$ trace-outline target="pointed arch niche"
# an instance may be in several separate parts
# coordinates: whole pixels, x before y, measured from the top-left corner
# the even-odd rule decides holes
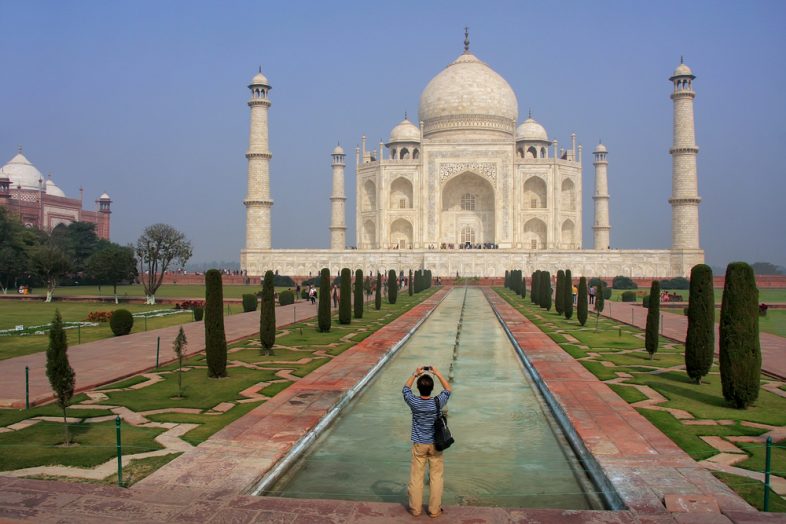
[[[526,249],[530,249],[537,250],[546,249],[547,243],[547,226],[543,221],[537,218],[531,218],[524,224],[523,233],[523,244]]]
[[[413,229],[412,225],[407,219],[400,218],[392,222],[390,228],[390,234],[389,236],[391,244],[395,245],[400,249],[412,248],[413,238]]]
[[[362,211],[372,211],[376,210],[376,184],[372,180],[368,180],[363,184],[362,201]]]
[[[576,196],[575,185],[571,179],[564,179],[561,186],[561,197],[560,208],[564,211],[576,211]]]
[[[524,184],[523,207],[526,208],[547,208],[547,188],[546,183],[541,177],[533,176],[526,180]]]
[[[413,207],[413,188],[412,184],[407,178],[399,177],[393,181],[390,187],[390,195],[389,204],[391,209],[409,209]]]
[[[363,225],[362,234],[362,240],[363,246],[367,249],[376,249],[376,228],[375,223],[371,220],[366,220]]]
[[[575,223],[569,219],[562,223],[561,232],[561,243],[563,248],[570,249],[575,248]]]
[[[471,172],[466,172],[448,180],[443,186],[441,195],[442,203],[442,210],[440,216],[440,242],[458,244],[462,244],[462,232],[468,225],[474,232],[475,243],[495,242],[495,194],[493,186],[486,178]]]

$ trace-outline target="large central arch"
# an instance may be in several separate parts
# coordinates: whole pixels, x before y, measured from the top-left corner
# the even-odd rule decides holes
[[[442,207],[440,217],[440,242],[458,244],[462,244],[462,231],[465,239],[471,236],[478,243],[495,242],[495,194],[494,189],[487,179],[471,172],[466,172],[451,179],[443,186],[441,195]],[[469,235],[470,229],[473,234]]]

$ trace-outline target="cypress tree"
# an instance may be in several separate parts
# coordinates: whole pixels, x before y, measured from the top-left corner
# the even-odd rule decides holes
[[[556,283],[556,287],[554,300],[555,310],[557,314],[562,315],[564,311],[564,297],[565,275],[564,271],[560,269],[557,273]]]
[[[49,332],[49,343],[46,353],[46,374],[57,401],[57,405],[62,409],[64,425],[64,445],[68,446],[70,442],[66,411],[72,399],[75,387],[75,374],[68,361],[67,352],[68,345],[61,315],[57,308]]]
[[[566,319],[569,320],[572,318],[573,312],[573,295],[572,288],[573,290],[572,275],[571,270],[565,270],[564,284],[564,288],[563,311]]]
[[[550,312],[552,305],[552,290],[551,285],[550,272],[546,271],[541,272],[542,278],[542,291],[541,289],[543,303],[541,303],[541,307]]]
[[[723,394],[725,399],[738,409],[744,409],[758,398],[760,384],[761,356],[759,333],[758,291],[751,266],[743,262],[732,262],[727,267],[720,317],[719,338],[720,356],[719,360]]]
[[[397,300],[398,283],[397,280],[396,270],[390,268],[388,275],[388,300],[390,304],[395,304]]]
[[[577,318],[581,326],[585,326],[588,316],[588,290],[586,277],[582,276],[579,281],[577,301]]]
[[[330,284],[331,276],[328,268],[322,268],[320,275],[320,285],[318,299],[318,328],[320,332],[329,332],[331,327],[331,309]]]
[[[532,303],[538,305],[539,289],[539,283],[540,277],[539,270],[535,270],[531,275],[531,281],[532,287],[530,297]]]
[[[521,295],[522,299],[526,298],[527,292],[526,277],[522,275],[521,278]]]
[[[339,306],[339,323],[343,325],[350,324],[351,322],[352,311],[351,302],[351,272],[349,268],[343,268],[341,272]]]
[[[375,309],[380,311],[382,304],[382,277],[380,272],[378,270],[377,275],[376,289],[375,296]]]
[[[210,269],[205,274],[206,296],[204,310],[205,344],[206,361],[208,370],[208,377],[213,378],[227,377],[226,365],[227,361],[227,346],[224,327],[223,292],[221,271],[214,269]]]
[[[355,273],[354,300],[354,318],[359,319],[363,318],[364,300],[363,302],[364,282],[363,273],[361,269],[357,269]]]
[[[276,332],[275,306],[274,289],[274,276],[273,272],[269,270],[264,275],[260,308],[260,332],[261,352],[265,355],[272,355]]]
[[[601,284],[595,285],[596,292],[595,301],[596,321],[596,325],[595,329],[597,332],[598,326],[600,313],[604,310],[605,304],[605,300],[602,291],[603,289]]]
[[[660,285],[659,281],[653,281],[650,290],[649,305],[647,314],[645,334],[645,347],[650,356],[651,361],[654,355],[657,351],[659,341],[658,337],[660,314]]]
[[[505,272],[504,282],[504,286],[506,289],[510,289],[510,277],[509,272],[507,269]]]
[[[408,275],[408,294],[409,296],[413,296],[413,272],[410,268]]]
[[[713,278],[711,267],[704,264],[698,264],[691,269],[688,314],[688,325],[685,343],[685,361],[687,374],[696,384],[700,384],[702,377],[708,374],[713,361],[714,351],[714,322],[715,316]]]

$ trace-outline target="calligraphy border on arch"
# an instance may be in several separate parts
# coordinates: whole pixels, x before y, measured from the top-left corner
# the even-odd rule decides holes
[[[441,163],[439,166],[440,182],[443,182],[449,178],[468,171],[479,174],[490,180],[496,189],[497,183],[497,176],[496,163],[492,162],[458,162],[454,163]]]

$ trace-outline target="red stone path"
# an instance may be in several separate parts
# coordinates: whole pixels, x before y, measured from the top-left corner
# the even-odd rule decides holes
[[[786,338],[760,331],[760,341],[762,356],[762,370],[766,373],[782,380],[786,380]],[[624,323],[644,329],[646,325],[647,309],[636,303],[606,301],[602,315]],[[671,313],[661,307],[662,319],[661,335],[684,344],[687,330],[687,316],[680,314]],[[716,356],[718,353],[718,325],[716,322],[715,345]]]
[[[157,336],[161,338],[160,351],[160,365],[175,359],[171,346],[180,326],[172,326],[164,328],[72,346],[68,350],[69,361],[75,371],[77,391],[83,391],[154,368],[155,364]],[[30,367],[30,397],[31,405],[39,404],[53,399],[52,391],[45,373],[45,351],[0,361],[0,407],[12,407],[23,408],[25,404],[25,365]],[[259,332],[259,311],[225,316],[225,329],[227,341],[232,342],[253,336]],[[278,327],[315,316],[317,306],[304,301],[276,308],[276,319]],[[187,354],[191,355],[204,350],[204,324],[200,321],[182,325],[188,339]]]

